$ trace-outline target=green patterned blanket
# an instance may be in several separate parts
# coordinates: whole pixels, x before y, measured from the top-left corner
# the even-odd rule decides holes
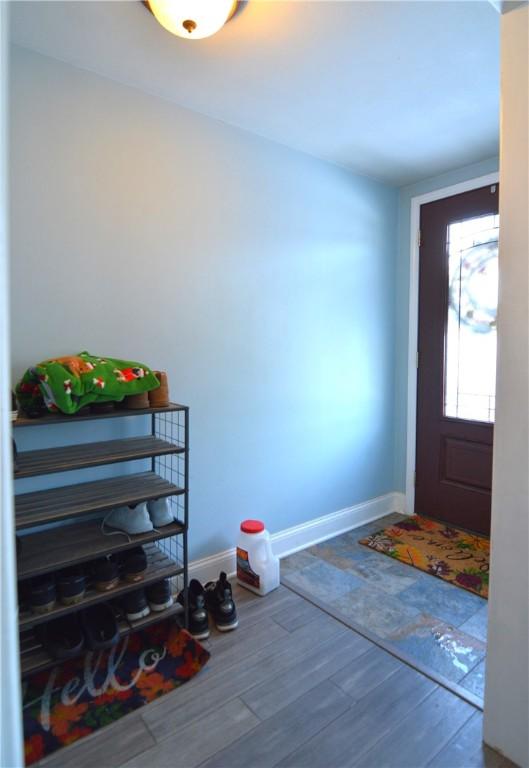
[[[122,401],[125,396],[136,394],[158,388],[159,382],[155,375],[146,365],[133,361],[127,361],[95,356],[84,351],[77,355],[55,358],[42,362],[28,369],[16,387],[16,395],[21,408],[28,413],[37,413],[41,410],[58,411],[71,415],[85,406],[93,403],[113,401]]]

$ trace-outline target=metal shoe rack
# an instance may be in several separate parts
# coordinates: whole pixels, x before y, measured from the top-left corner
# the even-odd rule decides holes
[[[176,589],[185,589],[184,622],[187,626],[188,543],[188,506],[189,407],[170,403],[170,406],[135,410],[117,409],[108,412],[73,416],[50,414],[37,419],[19,418],[13,423],[15,440],[19,429],[113,418],[150,417],[150,433],[142,436],[19,452],[17,459],[16,479],[146,459],[152,460],[150,471],[19,494],[15,498],[19,594],[25,580],[91,561],[108,554],[143,545],[149,563],[143,581],[134,584],[123,581],[110,592],[98,592],[88,583],[84,598],[78,604],[66,606],[58,603],[49,613],[39,615],[22,605],[19,612],[21,667],[23,676],[57,664],[38,642],[33,631],[35,626],[100,602],[117,601],[127,592],[143,587],[170,576]],[[168,496],[176,521],[157,530],[137,535],[105,535],[101,529],[101,517],[111,509],[133,504]],[[117,611],[121,636],[178,613],[181,609],[176,603],[162,612],[152,612],[141,620],[130,622]]]

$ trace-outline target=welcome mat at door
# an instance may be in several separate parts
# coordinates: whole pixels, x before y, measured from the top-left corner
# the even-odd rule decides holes
[[[489,539],[438,523],[420,516],[414,516],[360,540],[359,543],[414,567],[475,593],[484,598],[488,597],[490,545]]]
[[[26,766],[118,719],[128,713],[173,690],[193,677],[208,661],[210,654],[184,630],[179,629],[173,621],[165,620],[121,639],[110,651],[88,652],[83,656],[60,664],[52,669],[33,674],[23,681],[23,711]]]

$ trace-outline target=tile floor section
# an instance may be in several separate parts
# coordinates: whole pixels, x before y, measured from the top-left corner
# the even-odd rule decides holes
[[[460,685],[479,698],[483,699],[487,622],[487,600],[372,550],[357,543],[363,536],[381,529],[400,519],[403,515],[393,514],[282,559],[281,564],[282,581],[288,586],[300,588],[320,602],[350,618],[360,629],[364,628],[435,672]]]

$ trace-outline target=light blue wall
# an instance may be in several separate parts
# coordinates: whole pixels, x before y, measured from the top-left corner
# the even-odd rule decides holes
[[[240,519],[249,516],[262,517],[274,532],[393,490],[396,250],[398,194],[395,190],[119,84],[17,48],[11,61],[12,339],[14,379],[28,365],[47,356],[84,350],[143,361],[169,372],[172,397],[191,406],[191,557],[204,556],[234,545]],[[95,439],[87,425],[81,436],[74,424],[54,435],[55,442]]]
[[[398,264],[396,274],[396,361],[395,400],[395,490],[405,491],[406,482],[407,399],[408,373],[408,331],[410,264],[410,219],[412,198],[432,191],[498,171],[499,159],[495,157],[484,161],[470,165],[403,187],[399,191],[399,211]]]

